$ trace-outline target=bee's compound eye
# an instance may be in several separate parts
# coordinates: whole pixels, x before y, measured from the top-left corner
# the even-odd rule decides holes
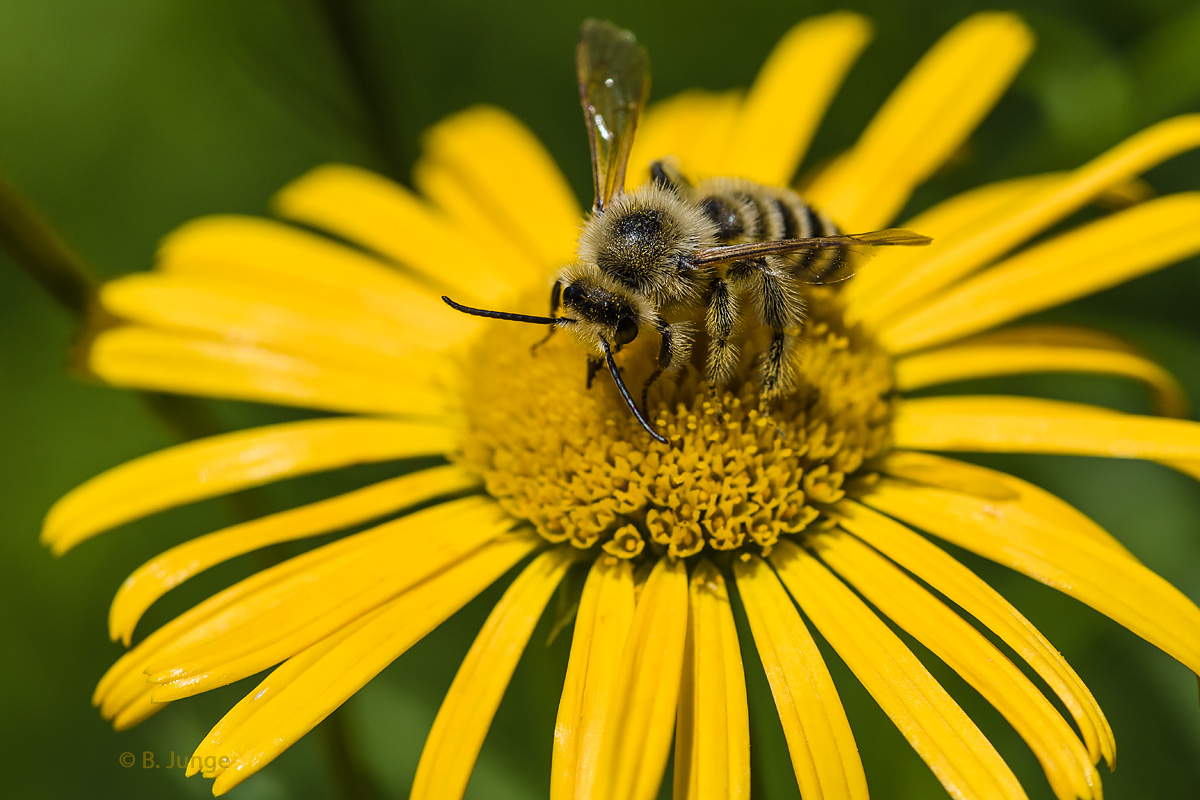
[[[561,289],[561,298],[564,303],[569,306],[576,306],[582,298],[584,291],[577,283],[571,283]],[[556,286],[561,286],[561,283],[556,283]]]
[[[615,343],[618,345],[624,345],[630,343],[637,337],[638,331],[638,325],[634,317],[622,316],[618,322],[615,334]]]

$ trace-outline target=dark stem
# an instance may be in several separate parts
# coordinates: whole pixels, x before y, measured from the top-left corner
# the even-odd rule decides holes
[[[378,787],[363,768],[351,742],[352,736],[345,719],[345,706],[341,706],[328,716],[318,728],[322,745],[340,800],[374,800],[383,796]]]
[[[81,325],[85,324],[87,316],[95,301],[98,283],[85,263],[67,244],[42,213],[0,176],[0,244],[16,265],[29,275]],[[197,398],[146,391],[137,393],[145,405],[176,438],[185,441],[216,435],[225,431],[207,403]],[[232,517],[239,522],[269,513],[269,505],[251,491],[227,496],[226,501]]]
[[[0,243],[16,265],[22,269],[82,325],[94,303],[98,285],[93,273],[40,212],[0,176]],[[140,397],[153,414],[160,419],[177,438],[185,441],[209,436],[222,432],[223,428],[204,402],[195,398],[155,392],[139,392]],[[236,516],[240,517],[250,509],[242,509]],[[250,515],[257,516],[264,513],[260,510]]]
[[[383,85],[372,67],[363,35],[364,22],[360,3],[355,0],[316,0],[315,4],[331,42],[342,60],[354,98],[362,113],[364,121],[362,133],[368,146],[376,155],[384,172],[396,179],[402,178],[401,160],[394,141],[394,125],[389,114]]]
[[[97,282],[83,262],[66,244],[37,209],[0,176],[0,245],[11,257],[14,263],[36,281],[48,294],[77,319],[83,318],[95,295]]]

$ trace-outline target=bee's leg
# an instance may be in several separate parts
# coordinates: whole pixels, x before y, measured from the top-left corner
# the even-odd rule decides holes
[[[759,367],[763,398],[768,400],[788,393],[793,388],[796,377],[793,367],[795,352],[800,343],[798,337],[787,332],[799,326],[803,319],[804,303],[788,275],[766,258],[735,263],[729,272],[730,279],[746,285],[755,299],[756,310],[760,321],[772,331],[772,340],[761,358]]]
[[[735,333],[738,321],[738,310],[737,297],[725,280],[717,277],[713,282],[710,290],[705,317],[705,326],[710,338],[706,366],[706,377],[713,386],[721,386],[728,382],[731,377],[737,362],[738,350],[731,340]]]
[[[793,389],[795,380],[794,371],[790,368],[798,342],[797,337],[781,331],[774,331],[772,340],[762,358],[760,365],[760,377],[762,388],[762,396],[765,401],[787,394]]]
[[[670,325],[660,320],[655,324],[660,337],[660,350],[656,367],[645,383],[642,394],[642,410],[648,409],[647,399],[649,390],[656,380],[665,373],[672,374],[678,371],[690,358],[691,348],[691,338],[686,330],[686,326],[681,324]]]
[[[661,159],[651,163],[650,168],[651,181],[654,185],[674,191],[678,193],[685,189],[690,188],[691,184],[683,175],[674,159]]]
[[[561,304],[561,296],[563,287],[561,280],[555,282],[552,288],[550,300],[550,317],[556,318]],[[532,345],[530,351],[531,355],[535,354],[537,350],[548,341],[557,329],[557,325],[551,325],[545,337]],[[591,379],[591,373],[589,373],[588,385],[590,389]],[[601,358],[599,364],[604,363]]]
[[[530,348],[530,354],[535,355],[537,350],[542,346],[548,342],[557,329],[557,326],[551,325],[547,333],[544,337],[533,344]]]
[[[587,358],[587,367],[586,388],[590,391],[595,376],[600,368],[604,366],[605,360],[603,357],[592,356],[590,354]]]

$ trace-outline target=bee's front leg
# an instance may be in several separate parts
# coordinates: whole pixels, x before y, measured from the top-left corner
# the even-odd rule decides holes
[[[550,318],[557,318],[559,310],[561,306],[561,299],[563,284],[561,280],[555,282],[552,288],[550,300]],[[549,340],[556,330],[558,326],[552,325],[544,338],[532,345],[530,351],[532,356],[536,351]],[[589,389],[591,380],[589,375]]]
[[[605,363],[605,359],[601,356],[593,356],[589,355],[587,359],[586,389],[590,390],[595,376],[599,370]]]
[[[689,360],[691,353],[691,337],[684,324],[678,323],[672,325],[660,320],[655,325],[660,337],[660,350],[656,367],[644,385],[642,393],[642,408],[647,409],[648,393],[653,383],[665,373],[674,374]]]

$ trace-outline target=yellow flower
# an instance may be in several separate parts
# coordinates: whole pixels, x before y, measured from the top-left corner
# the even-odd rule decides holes
[[[430,733],[414,780],[413,797],[460,797],[504,689],[546,603],[573,564],[586,567],[553,743],[552,797],[654,798],[674,739],[676,797],[745,797],[749,790],[748,710],[730,586],[735,586],[776,703],[803,796],[865,798],[866,780],[850,726],[809,626],[828,642],[954,797],[1015,798],[1025,794],[1000,754],[882,618],[907,631],[993,704],[1034,751],[1057,798],[1100,797],[1098,761],[1114,761],[1114,736],[1092,694],[1049,642],[989,585],[916,529],[1024,573],[1080,599],[1200,672],[1200,610],[1081,513],[1025,481],[928,451],[1055,453],[1149,459],[1200,478],[1200,423],[1012,395],[904,398],[903,393],[965,378],[1039,371],[1087,372],[1136,378],[1153,388],[1165,415],[1184,414],[1180,388],[1166,372],[1109,335],[1066,326],[995,327],[1200,252],[1200,194],[1157,197],[1026,246],[1028,241],[1173,155],[1200,145],[1200,116],[1180,117],[1154,126],[1076,170],[993,183],[944,202],[905,223],[935,244],[884,252],[842,290],[812,289],[798,392],[764,407],[745,365],[726,390],[713,391],[691,369],[650,394],[650,420],[672,443],[653,443],[607,380],[585,388],[583,350],[562,334],[531,354],[543,331],[457,314],[441,304],[441,293],[481,306],[540,313],[555,270],[572,259],[582,211],[554,164],[523,126],[498,109],[475,107],[430,130],[411,191],[353,166],[319,167],[277,197],[279,216],[338,237],[334,240],[282,222],[239,217],[202,218],[165,241],[155,272],[108,283],[100,302],[113,323],[92,336],[85,355],[90,371],[116,385],[301,406],[340,414],[219,436],[148,455],[97,477],[64,497],[49,513],[43,537],[57,553],[112,527],[164,509],[282,479],[358,463],[441,456],[447,463],[210,534],[168,550],[129,577],[111,605],[110,632],[128,645],[141,614],[168,590],[213,565],[260,547],[387,520],[264,570],[212,597],[142,640],[99,682],[94,701],[122,729],[175,701],[278,666],[216,725],[195,753],[219,795],[262,768],[432,629],[517,565],[523,563],[465,658]],[[1010,14],[979,14],[949,32],[902,83],[857,142],[804,187],[805,196],[849,232],[885,227],[987,112],[1031,49],[1031,34]],[[689,176],[738,175],[776,186],[790,181],[829,98],[869,35],[862,18],[841,12],[801,23],[782,40],[748,94],[687,93],[652,108],[639,131],[629,183],[642,182],[650,159],[674,153]],[[653,353],[633,348],[622,361],[633,386],[649,369]],[[1039,676],[1068,713],[1068,721],[1010,656]]]

